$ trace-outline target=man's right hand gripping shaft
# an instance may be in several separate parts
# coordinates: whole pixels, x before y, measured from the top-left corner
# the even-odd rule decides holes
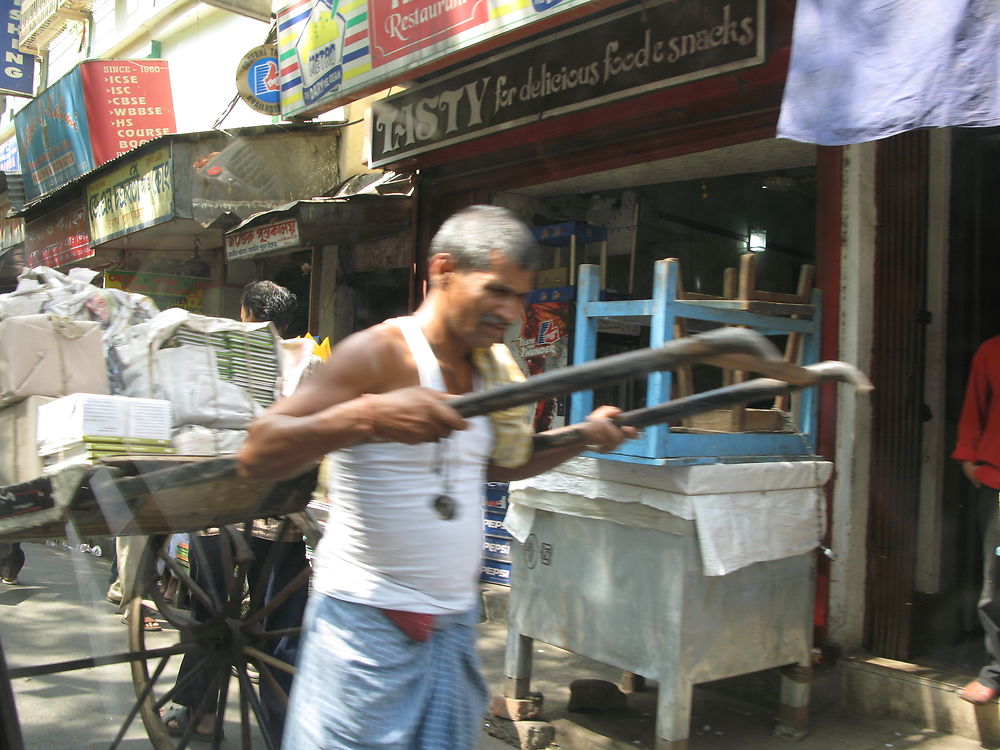
[[[467,422],[447,404],[448,395],[418,386],[399,389],[381,394],[367,394],[361,397],[369,402],[372,437],[386,441],[413,444],[432,441],[446,437],[454,430],[465,430]]]
[[[435,441],[467,426],[465,420],[446,404],[447,394],[416,386],[375,394],[365,394],[332,405],[312,414],[297,414],[293,398],[276,404],[251,425],[246,442],[238,455],[239,474],[245,477],[273,480],[291,478],[306,471],[328,452],[375,439],[410,444]]]

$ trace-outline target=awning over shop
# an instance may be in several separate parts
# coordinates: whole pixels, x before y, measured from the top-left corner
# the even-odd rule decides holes
[[[297,124],[161,136],[103,165],[15,211],[30,224],[48,212],[78,197],[85,202],[91,246],[103,250],[185,251],[221,248],[224,232],[247,216],[281,206],[300,195],[317,195],[338,182],[336,163],[339,128],[328,124]]]
[[[358,194],[347,197],[301,200],[267,211],[256,214],[227,232],[225,238],[227,260],[241,260],[288,252],[295,248],[335,245],[349,245],[390,236],[408,230],[411,221],[412,199],[405,195],[381,195]]]

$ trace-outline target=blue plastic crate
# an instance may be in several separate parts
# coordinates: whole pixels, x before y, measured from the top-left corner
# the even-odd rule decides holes
[[[503,562],[486,559],[483,563],[480,581],[484,582],[508,586],[510,585],[511,565],[509,562]]]
[[[486,535],[508,539],[512,538],[509,532],[503,526],[503,522],[505,514],[504,512],[495,513],[487,510],[484,515],[484,531]]]
[[[509,483],[495,483],[491,482],[486,484],[486,493],[485,506],[488,511],[500,513],[505,513],[508,507]]]
[[[483,552],[484,558],[495,561],[510,563],[511,559],[513,542],[510,538],[506,538],[487,535],[484,537]]]

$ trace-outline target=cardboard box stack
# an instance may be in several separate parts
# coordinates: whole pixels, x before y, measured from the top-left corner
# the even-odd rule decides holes
[[[44,469],[37,448],[37,426],[39,410],[45,404],[67,394],[82,391],[107,395],[109,388],[99,322],[77,321],[49,314],[31,314],[0,320],[0,486],[23,483],[39,477]]]
[[[10,318],[0,321],[0,404],[12,404],[34,395],[57,397],[78,392],[109,394],[109,387],[99,323],[90,321],[76,321],[54,315],[40,314]]]
[[[37,430],[38,450],[43,466],[43,473],[51,473],[69,465],[93,463],[106,456],[121,454],[174,454],[171,439],[171,407],[169,402],[162,400],[78,393],[48,402],[38,407]]]

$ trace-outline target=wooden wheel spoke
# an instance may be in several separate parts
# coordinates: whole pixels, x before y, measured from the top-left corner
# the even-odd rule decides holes
[[[194,581],[189,572],[177,563],[176,560],[171,559],[168,563],[169,568],[172,574],[182,583],[187,587],[193,597],[195,597],[208,609],[216,612],[215,603],[206,591]]]
[[[301,571],[260,609],[248,616],[245,621],[246,626],[251,626],[257,623],[264,617],[268,615],[288,599],[297,590],[308,583],[311,573],[311,568],[307,567]]]
[[[217,707],[219,703],[219,693],[223,685],[223,680],[228,680],[230,665],[227,661],[217,662],[218,667],[212,677],[208,689],[199,701],[198,706],[193,709],[189,709],[189,721],[179,741],[177,750],[184,750],[188,745],[193,737],[196,730],[203,717],[209,714],[213,698]],[[217,721],[214,728],[212,747],[217,749],[221,741],[223,730],[222,724]],[[213,709],[212,714],[214,715],[217,709]]]
[[[266,747],[270,750],[276,749],[268,731],[268,726],[263,714],[263,708],[246,671],[245,665],[240,664],[238,670],[241,689],[241,697],[245,696],[260,728]]]
[[[251,587],[251,613],[258,611],[267,590],[267,584],[274,569],[276,560],[279,553],[284,535],[291,522],[286,518],[281,521],[274,543],[270,543],[264,559],[256,572],[255,585]]]
[[[155,684],[163,672],[170,657],[168,655],[161,658],[157,667],[153,674],[145,683],[135,702],[129,711],[119,730],[111,744],[110,750],[115,750],[119,745],[123,739],[125,734],[139,712],[142,704],[150,695]]]
[[[279,699],[284,709],[287,710],[289,699],[288,695],[275,677],[268,663],[263,661],[255,661],[255,665],[260,675]]]
[[[241,745],[244,750],[252,750],[252,745],[250,731],[250,711],[249,702],[247,698],[247,692],[244,688],[244,680],[240,676],[239,685],[239,695],[241,726]],[[248,677],[246,684],[250,685]]]
[[[227,659],[222,668],[226,671],[225,677],[222,681],[221,688],[219,692],[215,714],[215,729],[214,736],[216,743],[221,741],[223,733],[225,712],[228,699],[228,693],[230,681],[229,677],[231,673],[231,665]]]
[[[296,675],[296,670],[295,666],[251,646],[244,646],[243,652],[256,663],[265,663],[291,675]]]

